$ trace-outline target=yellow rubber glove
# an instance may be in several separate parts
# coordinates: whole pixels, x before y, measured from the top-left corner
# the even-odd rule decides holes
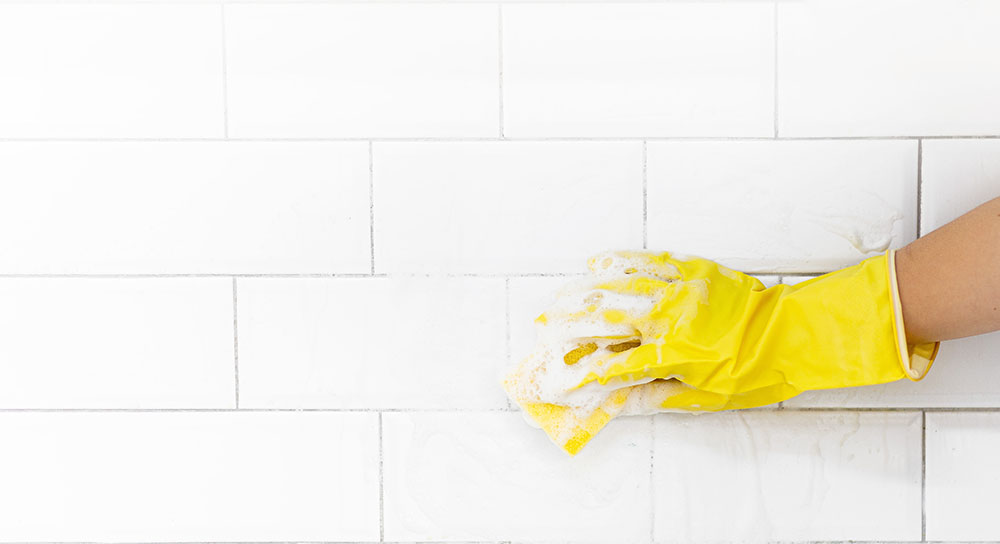
[[[616,252],[590,259],[591,279],[562,293],[570,302],[553,308],[538,318],[541,347],[504,381],[506,390],[532,420],[569,453],[575,453],[612,418],[621,414],[674,410],[707,411],[755,407],[776,403],[808,390],[878,384],[906,377],[916,381],[924,376],[937,353],[937,343],[907,347],[895,279],[892,251],[850,267],[793,286],[781,285],[766,289],[758,280],[704,259],[638,252]]]

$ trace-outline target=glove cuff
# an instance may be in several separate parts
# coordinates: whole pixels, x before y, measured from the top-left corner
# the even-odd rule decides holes
[[[892,303],[892,325],[896,340],[899,361],[907,378],[913,381],[920,381],[928,372],[938,352],[940,343],[936,342],[911,345],[907,343],[897,278],[895,262],[895,249],[886,251],[887,265]]]

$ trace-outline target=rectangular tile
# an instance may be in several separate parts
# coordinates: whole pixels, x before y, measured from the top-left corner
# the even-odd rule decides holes
[[[996,513],[1000,506],[1000,467],[996,461],[996,453],[1000,445],[1000,413],[928,413],[926,417],[926,535],[928,540],[943,541],[983,541],[1000,539],[1000,526],[996,521]]]
[[[124,279],[8,278],[0,280],[0,330],[4,339],[0,346],[0,408],[235,408],[232,287],[230,279]]]
[[[341,278],[337,279],[260,279],[238,280],[240,379],[240,406],[267,408],[362,408],[469,409],[506,407],[499,376],[506,350],[504,280],[496,278]]]
[[[224,133],[224,97],[221,8],[213,5],[115,5],[13,4],[0,4],[0,138],[222,137]]]
[[[921,234],[927,234],[991,199],[1000,197],[1000,140],[957,139],[953,140],[924,140],[922,147]]]
[[[744,540],[920,540],[921,525],[921,415],[917,413],[803,413],[758,411],[696,416],[680,414],[662,415],[655,418],[654,496],[655,542],[674,542]]]
[[[299,4],[287,3],[271,5],[226,5],[226,36],[230,135],[244,137],[419,137],[498,136],[499,126],[498,9],[491,5]]]
[[[889,247],[897,248],[913,240],[916,234],[916,141],[748,141],[742,142],[652,142],[648,144],[648,236],[650,248],[703,256],[743,271],[781,273],[825,272],[852,265]]]
[[[378,459],[377,414],[339,413],[173,413],[0,413],[0,431],[6,446],[0,450],[0,510],[0,533],[5,541],[223,542],[228,541],[377,541],[379,536]]]
[[[518,413],[389,413],[383,415],[385,510],[385,537],[386,541],[525,540],[566,540],[594,542],[633,542],[648,539],[650,528],[649,492],[650,426],[649,418],[627,418],[614,421],[576,457],[571,458],[551,444],[542,432],[529,426]]]
[[[8,233],[0,239],[0,273],[303,273],[368,272],[370,264],[368,149],[365,143],[130,142],[10,143],[0,143],[0,232]]]
[[[774,6],[768,2],[731,2],[689,3],[516,4],[503,6],[504,133],[512,137],[565,136],[609,137],[614,136],[770,136],[773,132],[774,49]]]
[[[778,106],[779,134],[783,136],[994,135],[1000,133],[1000,103],[995,99],[1000,92],[1000,33],[996,33],[996,22],[1000,16],[1000,4],[987,0],[890,0],[874,2],[863,0],[810,0],[795,2],[778,2]]]
[[[588,256],[610,248],[638,248],[642,242],[642,152],[640,143],[562,142],[464,142],[460,143],[375,143],[374,152],[375,263],[377,272],[514,273],[541,272],[585,272]]]

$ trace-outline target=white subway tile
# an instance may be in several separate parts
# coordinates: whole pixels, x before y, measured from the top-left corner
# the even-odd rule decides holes
[[[0,5],[0,138],[219,137],[224,136],[224,100],[221,8],[213,5],[77,5],[21,3]]]
[[[377,272],[519,273],[530,272],[585,272],[587,258],[598,251],[641,247],[642,222],[642,169],[641,144],[629,142],[490,142],[422,143],[375,143],[374,152],[375,267]]]
[[[844,136],[969,135],[1000,134],[1000,54],[1000,34],[995,31],[1000,14],[1000,4],[989,0],[887,0],[876,2],[861,0],[810,0],[794,2],[778,2],[778,106],[779,134],[783,136]]]
[[[366,272],[370,269],[368,151],[365,143],[128,142],[14,143],[0,143],[0,233],[0,273],[303,273]]]
[[[916,195],[917,143],[912,141],[752,141],[748,142],[652,142],[648,144],[648,238],[650,247],[707,257],[740,270],[755,272],[824,272],[848,266],[879,253],[875,248],[884,242],[898,248],[914,239],[916,232]]]
[[[240,380],[240,406],[267,408],[405,408],[426,409],[506,407],[499,376],[506,353],[504,279],[495,278],[451,278],[416,278],[260,279],[238,280]]]
[[[190,279],[8,278],[0,280],[0,327],[3,339],[0,346],[0,408],[234,408],[235,388],[232,291],[230,279]]]
[[[1000,413],[927,413],[926,419],[926,540],[943,541],[983,541],[1000,539],[1000,526],[996,521],[996,513],[1000,507],[1000,465],[996,461],[996,453],[1000,447]]]
[[[0,414],[0,432],[6,446],[0,449],[0,510],[0,533],[5,541],[178,542],[379,540],[378,453],[377,414],[337,413],[6,413]]]
[[[846,413],[739,412],[713,415],[659,415],[655,420],[654,503],[656,542],[815,540],[919,540],[921,531],[921,415],[917,413]]]
[[[769,136],[773,134],[774,46],[774,8],[770,2],[711,2],[707,3],[591,4],[503,5],[504,135],[520,137],[545,136]]]
[[[1000,197],[1000,140],[959,139],[955,140],[924,140],[922,147],[921,234],[927,234],[991,199]]]
[[[285,4],[277,5],[226,5],[226,36],[230,135],[245,137],[417,137],[498,136],[499,127],[498,9],[494,6],[434,4],[413,5],[373,4]]]
[[[650,531],[649,481],[650,459],[650,422],[648,418],[627,418],[614,421],[573,459],[551,444],[542,432],[529,426],[518,413],[389,413],[383,415],[385,514],[385,540],[449,541],[460,540],[566,540],[596,542],[632,542],[647,539]]]

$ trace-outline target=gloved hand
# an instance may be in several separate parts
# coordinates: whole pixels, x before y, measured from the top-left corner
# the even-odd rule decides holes
[[[884,383],[906,377],[916,381],[924,376],[936,355],[938,343],[907,346],[895,278],[892,250],[858,264],[793,286],[781,285],[766,289],[758,280],[704,259],[640,252],[617,252],[596,256],[589,261],[590,279],[563,291],[561,302],[538,318],[540,345],[505,381],[506,391],[557,444],[573,455],[610,419],[620,414],[666,411],[713,411],[769,405],[794,396],[803,391]]]

